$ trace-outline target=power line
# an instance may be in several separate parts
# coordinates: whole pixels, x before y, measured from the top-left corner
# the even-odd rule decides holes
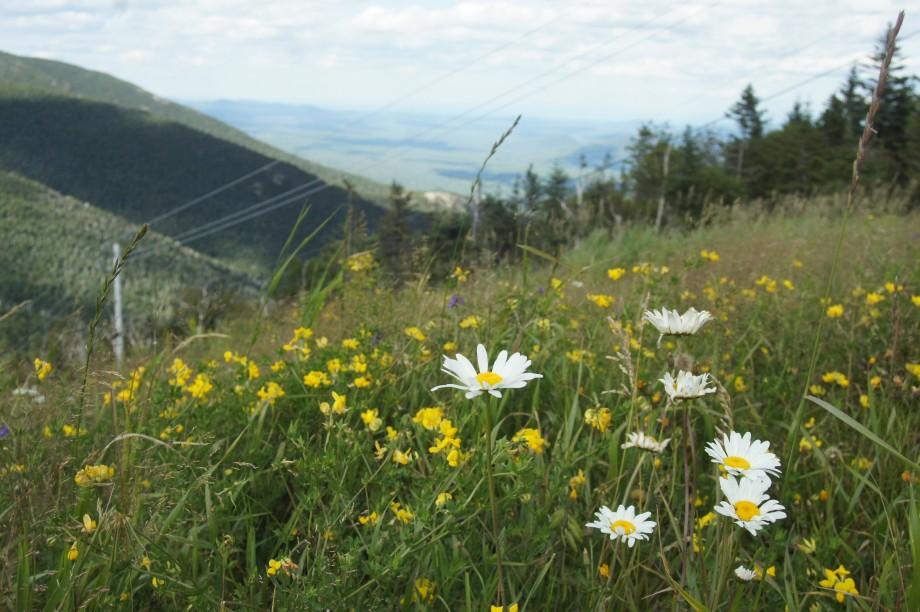
[[[609,43],[595,45],[573,55],[563,62],[502,92],[439,124],[411,135],[408,139],[417,139],[442,128],[437,134],[449,133],[521,100],[525,99],[546,88],[571,77],[638,45],[654,36],[654,34],[632,42],[601,58],[561,78],[532,90],[504,105],[453,128],[443,129],[450,123],[468,115],[473,111],[479,109],[555,72],[599,48],[608,47]],[[173,238],[184,243],[198,239],[246,221],[324,190],[332,185],[325,184],[309,191],[300,193],[280,202],[271,202],[300,189],[305,189],[323,181],[316,179],[306,184],[222,218],[205,224]],[[366,169],[400,158],[396,153],[411,151],[411,147],[403,147],[382,160],[371,163],[352,171],[360,173]],[[700,13],[722,3],[713,2],[670,24],[665,30],[670,30]],[[631,31],[642,29],[660,19],[660,14],[629,29]],[[673,9],[663,15],[674,13]]]
[[[167,218],[185,210],[222,192],[274,166],[282,162],[276,159],[247,174],[246,174],[187,202],[173,208],[146,222],[147,226],[151,226]]]

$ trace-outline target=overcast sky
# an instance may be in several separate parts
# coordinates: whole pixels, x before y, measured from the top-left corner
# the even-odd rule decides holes
[[[0,0],[0,48],[8,52],[61,60],[116,75],[163,96],[180,100],[225,98],[291,102],[367,110],[398,100],[391,110],[455,112],[477,107],[475,111],[610,120],[706,121],[722,114],[749,80],[763,98],[823,72],[863,57],[901,6],[889,0],[849,0],[700,2],[539,0],[322,1],[316,0]],[[845,67],[768,102],[772,118],[780,118],[797,98],[819,108],[844,77]],[[904,62],[912,73],[920,73],[920,34],[903,41]],[[920,31],[920,11],[906,18],[902,36]]]

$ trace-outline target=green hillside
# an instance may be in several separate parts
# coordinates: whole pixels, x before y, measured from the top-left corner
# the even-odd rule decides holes
[[[0,168],[12,171],[140,224],[268,164],[272,159],[255,151],[146,112],[88,100],[51,95],[35,96],[21,92],[0,97]],[[344,189],[331,187],[265,214],[193,242],[194,249],[257,269],[271,265],[288,235],[303,202],[310,201],[310,214],[300,230],[303,236],[337,210],[344,217],[341,207],[350,197]],[[315,182],[316,176],[290,164],[281,163],[154,225],[153,229],[172,237],[301,186]],[[384,210],[370,201],[355,197],[354,207],[366,216],[370,227],[374,227]],[[329,231],[313,244],[318,246],[335,232]]]
[[[331,184],[343,186],[346,179],[363,197],[382,205],[386,203],[387,187],[363,177],[323,166],[277,149],[211,117],[157,96],[135,85],[103,73],[56,61],[18,56],[0,52],[0,90],[7,95],[15,91],[20,95],[53,94],[103,102],[146,112],[155,117],[173,121],[247,148],[267,157],[284,161]]]
[[[121,240],[123,247],[139,227],[123,218],[52,190],[33,181],[5,172],[0,172],[0,292],[0,317],[17,304],[29,300],[29,304],[0,322],[0,346],[15,346],[26,343],[33,347],[44,346],[57,331],[66,333],[84,329],[84,320],[92,314],[97,293],[112,264],[112,241]],[[142,327],[145,331],[172,327],[193,302],[200,305],[202,294],[217,295],[231,290],[235,293],[253,295],[258,287],[250,276],[219,261],[174,244],[157,258],[140,258],[130,261],[123,277],[125,312],[129,336]],[[173,241],[150,231],[143,240],[143,246],[162,246]],[[196,287],[191,294],[187,287]]]

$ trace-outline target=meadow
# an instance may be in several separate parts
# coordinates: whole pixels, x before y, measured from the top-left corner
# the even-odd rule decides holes
[[[760,216],[737,209],[693,232],[628,228],[614,238],[596,232],[558,259],[525,247],[521,266],[495,268],[475,259],[461,261],[448,279],[419,274],[399,289],[385,284],[372,251],[344,259],[345,281],[335,293],[268,305],[262,315],[131,356],[121,373],[103,349],[89,365],[85,401],[81,401],[82,365],[35,354],[35,362],[10,364],[0,376],[4,426],[0,435],[0,607],[6,609],[511,610],[920,610],[920,415],[920,255],[917,214],[895,214],[866,197],[847,215],[840,200],[814,198]],[[732,430],[766,442],[781,465],[766,493],[784,507],[786,516],[751,533],[714,509],[726,499],[719,481],[731,463],[719,466],[704,448]],[[495,398],[436,386],[457,382],[441,369],[444,355],[474,357],[481,342],[492,360],[502,350],[526,354],[536,378]],[[602,506],[650,513],[652,532],[631,544],[588,526]],[[661,308],[707,310],[714,316],[693,335],[662,337],[643,314]],[[660,379],[681,370],[711,377],[713,394],[673,401]],[[637,520],[615,534],[631,535]]]

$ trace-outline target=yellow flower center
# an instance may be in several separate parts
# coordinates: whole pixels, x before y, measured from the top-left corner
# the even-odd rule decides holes
[[[478,374],[476,378],[478,382],[482,385],[488,385],[493,386],[499,383],[503,380],[503,377],[496,373],[490,371],[486,371]]]
[[[635,526],[632,522],[622,519],[611,522],[611,530],[615,533],[621,533],[625,535],[632,534],[635,530]]]
[[[736,456],[729,456],[724,459],[724,465],[728,467],[737,469],[744,470],[750,469],[751,465],[747,460],[742,457]]]
[[[761,514],[759,507],[755,503],[748,501],[739,501],[733,505],[739,518],[743,521],[748,521]]]

